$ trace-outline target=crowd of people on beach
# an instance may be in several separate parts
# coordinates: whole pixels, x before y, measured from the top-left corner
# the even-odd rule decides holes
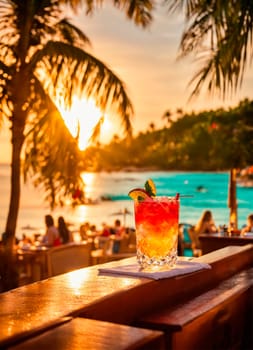
[[[46,229],[43,235],[38,234],[34,234],[33,237],[27,236],[24,232],[21,239],[18,243],[22,246],[28,246],[33,244],[36,242],[43,246],[50,247],[57,246],[63,244],[68,243],[72,241],[71,235],[71,231],[69,229],[67,224],[62,216],[58,217],[57,224],[56,226],[54,219],[52,215],[45,215],[45,223]]]
[[[44,235],[42,236],[41,243],[46,246],[48,247],[57,246],[63,244],[69,243],[71,240],[71,235],[66,223],[63,217],[61,215],[58,219],[58,224],[56,227],[52,215],[46,215],[45,217],[46,231]]]
[[[103,221],[101,229],[97,229],[96,225],[92,224],[88,222],[85,223],[80,226],[80,235],[82,240],[85,240],[90,237],[95,237],[99,238],[100,243],[101,247],[107,239],[112,238],[113,238],[113,242],[112,253],[118,253],[120,248],[120,243],[123,238],[129,237],[130,232],[134,233],[134,229],[127,227],[123,226],[120,219],[116,219],[113,225],[109,225]]]
[[[232,221],[228,226],[226,225],[222,225],[220,226],[216,225],[213,216],[212,212],[209,210],[205,210],[202,214],[199,220],[195,226],[194,229],[196,234],[198,235],[202,233],[215,233],[220,232],[234,234],[238,234],[242,235],[248,232],[253,232],[253,214],[248,215],[246,222],[241,229],[235,228],[235,225]]]
[[[102,240],[108,238],[113,237],[113,243],[112,252],[115,253],[119,252],[120,242],[123,238],[129,235],[130,231],[134,231],[134,229],[126,227],[122,224],[120,219],[116,219],[113,225],[108,225],[106,222],[102,223],[101,228],[98,229],[96,225],[88,222],[81,224],[78,232],[71,231],[63,216],[59,216],[56,225],[53,216],[49,214],[45,216],[45,223],[46,229],[44,235],[37,235],[33,238],[29,237],[24,233],[21,240],[16,242],[23,246],[27,245],[28,246],[36,243],[46,247],[53,247],[77,241],[84,241],[92,237],[98,237]],[[215,233],[222,232],[225,234],[229,231],[230,234],[236,233],[242,235],[249,232],[253,232],[253,214],[248,215],[246,222],[242,229],[235,230],[233,227],[229,227],[225,225],[221,226],[216,225],[211,210],[204,210],[196,224],[197,225],[190,225],[188,231],[194,251],[201,251],[200,243],[198,238],[201,233]],[[184,225],[179,225],[179,244],[178,246],[180,254],[180,245],[184,240],[184,234],[181,228]],[[5,244],[5,232],[2,236],[2,244]],[[78,238],[74,237],[77,233]]]
[[[70,226],[65,220],[63,216],[58,217],[56,224],[55,220],[52,215],[45,215],[45,233],[41,235],[35,234],[34,237],[30,237],[24,234],[21,240],[17,241],[17,245],[23,248],[28,247],[32,245],[37,245],[43,246],[48,248],[55,247],[73,242],[80,242],[85,241],[96,238],[101,238],[101,242],[113,237],[113,243],[112,252],[115,253],[119,252],[120,242],[124,237],[128,237],[130,232],[135,231],[132,228],[126,227],[122,224],[120,219],[116,219],[113,225],[108,225],[107,223],[103,222],[100,229],[94,224],[87,222],[81,224],[79,230],[74,230],[74,231],[69,228]]]
[[[199,234],[207,234],[220,233],[226,235],[238,235],[243,236],[247,233],[253,233],[253,214],[248,215],[246,222],[241,229],[234,227],[236,226],[232,223],[229,225],[217,225],[213,217],[212,211],[208,210],[204,210],[201,215],[199,219],[195,225],[187,225],[186,230],[190,240],[190,245],[193,252],[194,256],[199,256],[202,254],[201,249],[201,245],[199,241]],[[186,238],[185,236],[184,224],[179,224],[179,242],[178,247],[179,255],[183,255],[183,250],[184,242]],[[182,252],[182,254],[179,253]]]
[[[102,246],[110,237],[113,242],[111,249],[111,253],[119,253],[121,241],[124,237],[129,236],[130,231],[135,231],[134,229],[126,227],[122,224],[120,219],[116,219],[113,225],[108,225],[104,221],[99,229],[96,225],[89,222],[84,222],[77,231],[73,231],[70,229],[63,216],[58,217],[56,225],[52,215],[45,215],[45,223],[46,229],[44,234],[33,239],[29,238],[24,234],[20,244],[23,247],[31,245],[36,241],[36,243],[46,247],[53,247],[73,242],[81,242],[96,238],[97,248],[102,248]],[[241,230],[230,227],[225,225],[219,227],[215,222],[212,212],[209,210],[204,210],[199,219],[195,225],[189,225],[187,231],[191,241],[191,249],[193,250],[195,257],[201,255],[201,246],[198,238],[201,233],[216,233],[220,232],[232,234],[231,233],[242,235],[248,232],[253,232],[253,214],[249,215],[245,224]],[[183,256],[183,248],[185,239],[183,225],[179,224],[178,254]]]

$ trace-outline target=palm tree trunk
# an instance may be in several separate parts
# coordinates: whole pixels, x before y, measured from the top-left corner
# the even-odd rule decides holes
[[[12,136],[12,148],[11,171],[11,188],[9,208],[5,230],[6,240],[2,251],[0,251],[1,264],[0,269],[0,293],[18,287],[18,270],[16,262],[16,255],[14,249],[16,228],[19,208],[20,199],[20,195],[21,161],[21,153],[22,147],[24,140],[23,129],[24,131],[23,123],[19,124],[18,126],[13,123]]]
[[[19,276],[15,256],[14,254],[8,254],[10,253],[1,249],[0,250],[0,262],[1,260],[0,269],[0,293],[5,292],[14,288],[18,287],[18,282]]]
[[[12,125],[11,129],[12,135],[11,141],[12,145],[11,172],[11,176],[10,199],[5,231],[7,236],[6,243],[6,249],[12,253],[15,241],[15,234],[19,209],[20,197],[21,187],[20,189],[21,167],[21,152],[25,137],[24,136],[24,132],[27,115],[27,110],[23,108],[25,104],[27,96],[29,96],[28,90],[29,82],[26,75],[26,69],[21,65],[20,70],[13,77],[10,83],[10,91],[15,98],[13,101],[13,111],[11,119]]]
[[[12,148],[11,171],[11,188],[9,208],[7,219],[5,232],[7,236],[7,242],[6,246],[7,250],[12,251],[15,241],[15,234],[17,222],[19,208],[20,198],[20,189],[21,167],[21,151],[24,140],[23,131],[23,127],[17,127],[14,123],[13,128]]]

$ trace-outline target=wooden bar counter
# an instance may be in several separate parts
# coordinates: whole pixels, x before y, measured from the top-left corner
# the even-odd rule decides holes
[[[165,341],[163,332],[112,323],[113,322],[107,322],[76,317],[70,320],[37,335],[18,344],[7,348],[10,350],[43,350],[47,349],[62,350],[126,350],[165,350]]]
[[[81,317],[127,325],[132,325],[142,316],[153,312],[162,307],[168,307],[190,299],[207,291],[237,273],[253,267],[253,244],[241,247],[237,246],[227,247],[192,260],[211,264],[211,269],[200,271],[186,275],[160,280],[153,280],[145,278],[134,277],[105,275],[99,274],[98,269],[101,265],[85,268],[37,282],[0,294],[0,322],[1,326],[0,337],[0,348],[6,348],[11,345],[21,342],[36,335],[40,332],[62,323],[66,317]],[[107,263],[102,266],[111,266],[127,265],[135,262],[135,257]]]
[[[206,254],[216,250],[221,249],[227,246],[240,246],[249,244],[253,244],[253,235],[248,236],[232,235],[226,235],[219,233],[217,233],[213,234],[210,233],[206,234],[200,234],[199,237],[199,241],[201,246],[202,254]]]

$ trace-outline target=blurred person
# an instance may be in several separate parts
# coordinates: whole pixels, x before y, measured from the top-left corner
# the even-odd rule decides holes
[[[99,231],[97,237],[98,247],[99,249],[103,249],[103,248],[108,246],[108,241],[110,241],[110,237],[111,235],[109,226],[104,222],[103,221],[101,231]]]
[[[214,233],[218,232],[218,230],[214,222],[213,215],[212,217],[212,212],[209,210],[204,210],[202,214],[196,225],[191,227],[188,231],[192,242],[192,248],[194,255],[195,256],[199,256],[202,254],[201,250],[201,246],[199,240],[199,235],[203,233]]]
[[[213,215],[212,217],[212,212],[209,210],[205,210],[202,214],[194,229],[197,234],[198,235],[202,233],[213,233],[218,232],[218,230],[214,222]]]
[[[250,214],[247,218],[247,222],[246,226],[242,228],[241,233],[241,235],[244,235],[246,233],[253,232],[253,214]]]
[[[54,224],[54,220],[52,216],[51,215],[47,215],[45,216],[46,232],[42,238],[42,244],[43,244],[48,247],[51,247],[56,246],[61,244],[60,239],[59,232],[57,228]]]
[[[98,235],[98,233],[97,228],[95,224],[92,224],[90,227],[90,229],[88,235],[92,236],[93,237]]]
[[[124,238],[125,234],[125,227],[121,225],[121,221],[118,219],[116,219],[114,223],[113,232],[114,232],[114,236],[113,249],[113,253],[118,253],[120,248],[120,241]]]
[[[100,237],[109,237],[111,234],[109,226],[104,222],[102,224],[102,229],[100,235]]]
[[[70,242],[71,241],[70,237],[71,238],[70,232],[63,217],[61,215],[58,219],[58,229],[61,241],[61,243],[65,244]]]
[[[19,242],[19,247],[20,247],[24,249],[29,249],[30,247],[33,243],[32,239],[30,237],[26,237],[28,236],[24,233],[22,234],[22,238]]]
[[[80,226],[80,230],[79,230],[80,232],[81,240],[86,240],[87,238],[87,234],[89,233],[90,229],[90,223],[88,222],[86,222]]]

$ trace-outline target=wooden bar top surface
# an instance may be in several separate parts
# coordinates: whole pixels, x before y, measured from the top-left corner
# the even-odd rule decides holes
[[[99,275],[97,266],[92,266],[37,282],[17,288],[5,293],[0,294],[0,322],[1,326],[0,335],[0,343],[7,338],[15,336],[21,333],[26,333],[33,329],[41,328],[42,324],[48,325],[60,318],[70,315],[75,315],[75,312],[99,300],[107,297],[116,293],[123,292],[142,283],[149,282],[149,280],[134,278],[114,278]],[[108,264],[116,265],[125,264],[127,261],[120,261]]]
[[[0,294],[0,346],[12,339],[29,333],[33,334],[37,330],[68,316],[80,316],[125,324],[129,324],[143,313],[151,311],[169,301],[178,302],[187,296],[202,292],[224,279],[229,277],[237,271],[253,265],[253,245],[240,246],[231,246],[195,259],[197,261],[209,263],[213,267],[209,270],[203,270],[190,274],[156,281],[144,278],[122,276],[100,275],[98,269],[101,265],[85,268],[37,282]],[[136,262],[136,257],[108,263],[102,266],[111,266],[127,265]]]
[[[181,331],[185,325],[190,323],[199,317],[223,303],[223,305],[231,299],[250,290],[250,294],[252,295],[253,279],[253,267],[249,269],[242,271],[220,283],[218,286],[184,303],[175,306],[168,309],[164,308],[146,316],[143,320],[139,320],[140,324],[145,327],[149,324],[156,325],[162,325],[171,329]]]
[[[19,344],[9,348],[11,350],[43,350],[52,348],[55,350],[79,350],[83,349],[110,350],[130,350],[143,349],[154,350],[164,350],[165,348],[163,332],[116,324],[115,323],[86,319],[77,317],[57,327],[51,329]]]

